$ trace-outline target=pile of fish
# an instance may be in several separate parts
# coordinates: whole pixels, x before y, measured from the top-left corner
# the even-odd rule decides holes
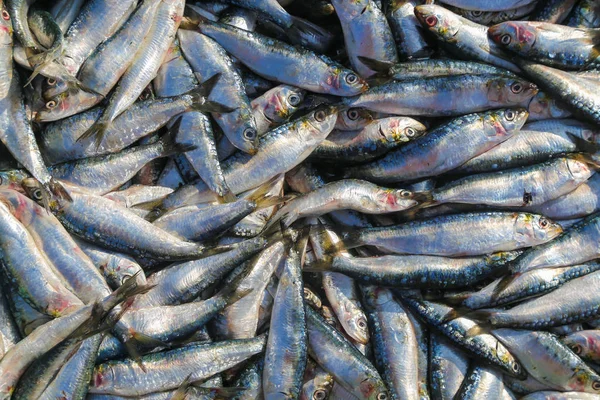
[[[600,399],[600,173],[600,28],[600,0],[408,0],[0,0],[0,399],[307,399],[405,399]]]

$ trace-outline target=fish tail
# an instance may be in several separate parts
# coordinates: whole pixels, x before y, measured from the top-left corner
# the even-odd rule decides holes
[[[302,37],[308,34],[312,36],[319,37],[323,37],[323,32],[310,22],[298,17],[292,16],[292,24],[285,32],[288,38],[295,44],[302,44]]]
[[[220,103],[208,100],[208,98],[221,77],[221,73],[217,73],[212,76],[203,82],[197,87],[189,92],[188,93],[192,98],[193,102],[191,108],[198,111],[220,113],[228,113],[233,111],[236,109]],[[196,73],[196,76],[199,82],[201,80],[201,76]]]
[[[86,139],[94,137],[96,147],[97,149],[102,142],[106,132],[110,126],[112,122],[109,117],[103,114],[90,128],[79,137],[76,141],[79,142]]]
[[[194,150],[198,147],[192,144],[186,143],[179,143],[176,141],[179,125],[181,122],[181,118],[179,118],[176,123],[174,127],[169,130],[161,139],[162,145],[161,157],[166,157],[183,153]]]

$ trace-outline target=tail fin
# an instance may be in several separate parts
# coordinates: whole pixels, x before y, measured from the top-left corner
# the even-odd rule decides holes
[[[85,132],[75,141],[79,142],[87,138],[95,137],[95,145],[97,149],[102,142],[104,137],[112,122],[109,117],[102,114],[98,120]]]
[[[196,88],[187,93],[193,98],[192,109],[205,112],[224,113],[228,113],[233,111],[236,109],[226,106],[226,105],[208,100],[209,96],[221,77],[221,73],[217,73],[203,82]],[[201,76],[196,73],[196,76],[199,82],[201,80]]]
[[[172,128],[166,134],[162,136],[161,140],[162,146],[161,156],[166,157],[183,153],[194,150],[198,147],[192,144],[184,143],[177,143],[176,138],[181,122],[181,118],[178,118],[176,122]]]
[[[395,64],[392,62],[377,60],[370,58],[362,56],[358,56],[359,61],[372,70],[382,74],[381,76],[385,76],[389,77],[390,70]]]

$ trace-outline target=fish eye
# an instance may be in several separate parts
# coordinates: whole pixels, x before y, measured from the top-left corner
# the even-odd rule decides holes
[[[300,96],[299,96],[296,94],[291,94],[288,98],[288,103],[293,106],[295,106],[299,105],[301,101]]]
[[[321,389],[314,391],[313,398],[315,400],[322,400],[326,398],[327,396],[327,394],[325,390]]]
[[[382,392],[377,395],[377,400],[386,400],[388,399],[388,395],[386,393]]]
[[[594,381],[592,384],[592,388],[595,390],[600,390],[600,381]]]
[[[55,86],[57,82],[57,80],[53,78],[48,78],[46,81],[49,86]]]
[[[481,17],[479,16],[483,15],[483,11],[479,10],[473,10],[471,13],[472,16],[477,17]]]
[[[575,345],[571,346],[571,349],[575,354],[579,355],[581,354],[583,350],[581,345],[579,344],[573,344]]]
[[[5,20],[10,20],[10,15],[7,10],[2,10],[2,18]]]
[[[511,85],[511,91],[516,94],[521,93],[523,90],[523,86],[522,84],[517,82]]]
[[[50,109],[50,110],[56,107],[57,106],[57,102],[53,100],[48,101],[45,105],[46,107],[46,108]]]
[[[358,327],[362,329],[366,328],[367,324],[365,320],[366,319],[360,318],[357,323]]]
[[[37,188],[32,193],[33,199],[37,201],[41,201],[43,197],[41,189]]]
[[[425,22],[428,26],[433,27],[438,24],[438,18],[432,14],[425,19]]]
[[[510,35],[509,34],[505,34],[501,36],[500,40],[502,44],[506,45],[510,44],[512,39]]]
[[[315,120],[319,122],[323,122],[325,120],[326,116],[325,112],[321,110],[322,111],[319,111],[315,112],[314,116]]]
[[[416,134],[416,130],[413,128],[409,127],[405,129],[406,136],[411,137],[415,136]]]
[[[512,370],[516,373],[520,373],[521,371],[521,366],[517,363],[513,363],[512,366]]]
[[[402,190],[400,193],[401,197],[407,198],[411,196],[411,192],[406,190]]]
[[[124,274],[121,279],[121,284],[124,284],[128,279],[132,277],[132,275],[130,274]]]
[[[549,224],[549,223],[547,219],[542,217],[539,221],[539,226],[542,228],[546,228]]]
[[[257,135],[257,131],[253,128],[248,128],[244,130],[243,135],[246,140],[253,140],[255,139]]]
[[[347,111],[347,115],[350,120],[357,120],[359,117],[359,112],[355,109],[351,109]]]
[[[358,79],[357,75],[353,73],[349,73],[345,78],[345,81],[349,84],[355,84],[358,80]]]
[[[514,120],[515,116],[516,116],[514,111],[510,110],[507,110],[505,113],[505,118],[509,121],[510,121]]]

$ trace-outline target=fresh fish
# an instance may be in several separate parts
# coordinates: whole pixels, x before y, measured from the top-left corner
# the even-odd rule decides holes
[[[449,340],[438,334],[432,333],[430,339],[430,361],[431,365],[430,372],[430,378],[432,395],[442,400],[447,400],[454,399],[460,388],[463,381],[468,374],[469,360],[464,352],[449,342]]]
[[[344,174],[350,177],[359,178],[381,182],[396,182],[412,180],[438,175],[458,167],[477,155],[482,154],[515,135],[525,122],[528,114],[524,109],[509,109],[477,114],[472,114],[457,118],[432,130],[427,134],[399,148],[388,153],[382,158],[362,166],[347,168]]]
[[[342,103],[347,107],[363,107],[373,111],[398,115],[419,116],[454,116],[506,107],[517,106],[530,100],[538,91],[536,85],[522,79],[495,75],[455,75],[416,79],[404,81],[394,81],[371,88],[361,95],[344,99]]]
[[[535,0],[497,0],[489,1],[484,4],[475,0],[442,0],[441,3],[468,10],[489,11],[497,11],[510,10],[518,7],[522,7],[537,1]]]
[[[274,40],[259,34],[238,29],[233,27],[205,21],[198,26],[199,31],[215,40],[228,52],[234,56],[251,70],[262,77],[282,83],[294,86],[317,93],[322,93],[343,96],[357,95],[367,89],[367,84],[353,71],[343,67],[325,56],[320,56],[308,50],[296,48],[285,43]]]
[[[549,0],[547,1],[539,2],[530,16],[531,20],[549,22],[558,24],[565,20],[574,6],[577,2],[577,0]]]
[[[418,121],[408,117],[389,117],[371,121],[360,130],[351,132],[343,131],[335,131],[312,152],[311,159],[334,163],[358,163],[372,160],[381,156],[399,146],[421,136],[425,133],[426,127]]]
[[[474,366],[469,372],[463,381],[461,387],[454,397],[457,399],[466,399],[494,398],[501,399],[504,389],[504,385],[501,373],[489,367],[478,366]]]
[[[301,275],[301,260],[304,250],[303,241],[299,240],[286,254],[274,301],[270,324],[271,328],[266,347],[262,385],[265,399],[298,398],[302,387],[302,380],[308,357],[308,342],[307,313],[312,309],[304,305],[303,288],[303,281]]]
[[[471,21],[452,12],[438,5],[428,4],[415,6],[415,15],[425,29],[427,29],[450,50],[461,58],[471,59],[490,64],[516,73],[520,72],[519,67],[510,61],[510,57],[504,50],[488,37],[488,27]]]
[[[130,360],[114,361],[96,366],[93,373],[89,393],[122,395],[127,397],[144,395],[161,390],[177,389],[187,378],[194,381],[201,380],[234,366],[256,354],[264,351],[266,336],[258,336],[251,339],[244,339],[186,346],[181,348],[143,356],[142,361],[145,371],[137,364]],[[173,358],[178,360],[178,364],[175,368],[172,363]],[[214,359],[219,359],[220,363],[215,363]]]
[[[258,135],[262,135],[275,128],[288,120],[299,108],[305,97],[306,91],[289,85],[279,85],[269,90],[251,102],[254,117],[257,127]]]
[[[600,63],[600,48],[596,47],[600,42],[600,35],[595,29],[573,28],[545,22],[511,21],[489,27],[489,36],[499,45],[526,58],[531,61],[562,69],[577,70],[593,68]]]

